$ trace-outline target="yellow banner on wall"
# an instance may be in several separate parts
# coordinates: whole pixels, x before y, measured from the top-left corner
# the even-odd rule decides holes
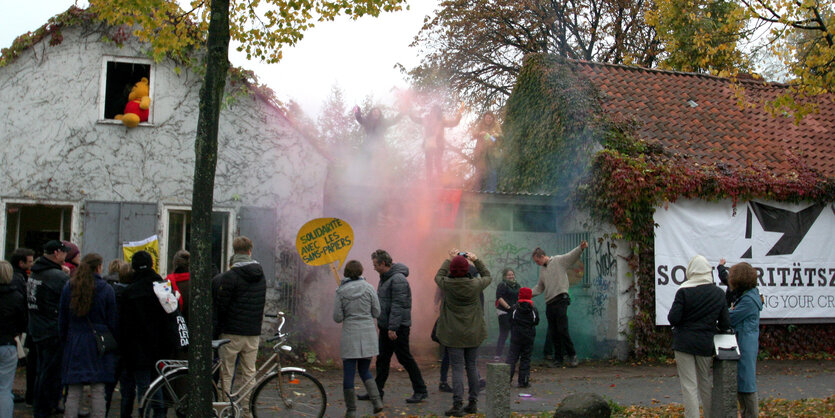
[[[149,253],[153,260],[153,267],[154,271],[158,272],[159,264],[159,242],[157,234],[140,241],[128,242],[123,243],[122,248],[124,259],[126,262],[130,263],[133,256],[136,252],[145,251]]]

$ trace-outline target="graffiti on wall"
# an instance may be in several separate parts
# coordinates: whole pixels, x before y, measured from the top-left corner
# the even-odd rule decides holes
[[[616,279],[616,265],[615,246],[608,240],[594,240],[592,244],[595,269],[595,274],[590,283],[590,302],[588,306],[588,314],[597,320],[598,330],[604,336],[608,326],[608,321],[603,320],[603,316],[606,312],[608,303],[614,292],[614,283]]]
[[[471,236],[470,239],[474,251],[479,251],[478,256],[484,260],[489,265],[504,268],[511,268],[518,274],[523,274],[529,271],[533,271],[536,266],[531,259],[532,249],[513,242],[506,237],[500,234],[483,233]]]

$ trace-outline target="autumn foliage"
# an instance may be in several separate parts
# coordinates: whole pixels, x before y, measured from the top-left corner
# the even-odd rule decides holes
[[[587,208],[594,219],[610,223],[615,226],[624,239],[634,244],[634,250],[637,257],[637,289],[635,301],[635,316],[631,324],[631,336],[635,355],[640,358],[671,355],[669,327],[655,327],[654,260],[654,227],[653,214],[655,209],[681,198],[709,200],[730,199],[735,203],[755,199],[793,202],[804,201],[830,202],[835,200],[835,182],[805,165],[801,158],[792,157],[793,169],[785,172],[774,172],[760,166],[732,167],[721,164],[699,164],[680,154],[667,154],[659,147],[634,138],[629,128],[613,124],[603,150],[595,155],[590,175],[579,189],[578,196],[582,205]],[[835,352],[835,325],[762,325],[760,344],[761,352],[772,355],[795,353]]]

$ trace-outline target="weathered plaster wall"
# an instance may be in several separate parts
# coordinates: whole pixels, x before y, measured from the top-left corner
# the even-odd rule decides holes
[[[155,71],[151,81],[153,125],[127,129],[120,124],[101,123],[98,104],[103,57],[108,56],[144,58],[144,54],[132,43],[122,48],[101,41],[99,34],[81,27],[63,29],[63,43],[49,47],[47,39],[23,52],[17,60],[0,70],[0,109],[4,122],[0,127],[0,139],[7,150],[0,155],[0,195],[7,197],[76,201],[91,200],[157,202],[183,204],[190,203],[200,76],[184,68],[178,74],[172,61],[154,64]],[[215,196],[215,206],[256,206],[277,208],[280,240],[293,240],[298,227],[309,218],[321,213],[325,161],[306,140],[289,127],[278,111],[253,94],[239,99],[221,112]]]

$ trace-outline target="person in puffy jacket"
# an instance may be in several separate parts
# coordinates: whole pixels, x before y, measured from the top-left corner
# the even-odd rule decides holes
[[[730,322],[736,333],[741,356],[738,363],[738,401],[742,418],[758,417],[758,403],[756,377],[756,362],[758,354],[758,345],[760,313],[763,307],[763,302],[757,287],[757,273],[750,264],[744,262],[732,266],[729,273],[729,286],[737,297],[730,306]]]
[[[529,382],[530,376],[530,361],[534,342],[536,334],[536,326],[539,324],[540,318],[538,311],[531,301],[532,293],[532,289],[525,287],[519,289],[517,302],[513,306],[509,314],[511,321],[511,343],[509,352],[506,362],[511,365],[510,378],[512,382],[516,362],[519,361],[519,369],[518,386],[521,388],[526,388],[530,386]]]
[[[718,327],[723,330],[731,327],[724,292],[713,283],[712,269],[705,257],[698,255],[691,259],[686,270],[686,280],[677,291],[668,316],[672,328],[673,346],[678,374],[682,390],[686,418],[696,418],[700,416],[699,408],[700,400],[706,414],[710,412],[712,384],[710,373],[714,352],[713,339]]]
[[[378,389],[369,369],[371,358],[379,353],[374,319],[380,314],[380,306],[375,289],[362,277],[363,267],[359,261],[352,260],[345,264],[344,279],[336,291],[333,315],[334,322],[342,323],[340,353],[343,363],[343,390],[346,406],[346,417],[356,417],[356,396],[354,388],[354,376],[358,371],[373,404],[374,413],[382,412],[383,406]]]
[[[106,407],[105,396],[105,384],[114,382],[116,357],[113,352],[99,354],[94,332],[116,335],[117,319],[117,311],[114,290],[102,277],[103,260],[100,254],[90,253],[83,257],[74,271],[69,283],[65,286],[61,295],[59,317],[60,335],[64,347],[62,367],[62,382],[67,388],[67,395],[65,403],[65,417],[78,417],[83,385],[90,385],[92,394],[91,415],[95,417],[105,416]]]
[[[419,403],[428,397],[428,392],[420,370],[410,351],[409,342],[411,326],[411,307],[412,303],[410,286],[406,278],[409,273],[408,267],[401,263],[394,263],[389,253],[380,248],[371,254],[374,270],[380,274],[380,281],[378,285],[377,293],[381,308],[381,312],[377,321],[377,326],[379,330],[378,341],[380,352],[376,361],[376,375],[375,380],[382,398],[384,394],[384,388],[388,377],[392,355],[396,355],[398,361],[408,372],[414,395],[406,399],[406,403]],[[357,397],[362,400],[370,399],[368,394]]]
[[[220,347],[219,354],[221,361],[221,378],[224,391],[230,392],[232,388],[232,381],[236,366],[236,360],[240,355],[241,372],[235,377],[239,387],[255,375],[257,351],[260,339],[266,293],[266,282],[262,266],[252,258],[253,242],[245,236],[238,236],[233,241],[234,254],[231,261],[231,269],[213,278],[214,298],[214,307],[217,320],[215,333],[219,333],[221,339],[230,339],[230,342]],[[249,403],[247,399],[242,399],[245,417],[249,414]]]

